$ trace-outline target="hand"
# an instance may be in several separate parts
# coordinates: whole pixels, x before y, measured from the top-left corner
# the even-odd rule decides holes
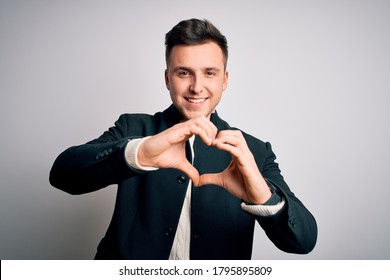
[[[138,162],[143,166],[148,166],[160,168],[175,168],[180,170],[187,174],[192,181],[194,185],[198,186],[199,180],[199,173],[187,159],[185,152],[185,143],[193,135],[198,135],[207,145],[211,145],[217,133],[217,129],[213,123],[205,117],[199,117],[201,118],[192,119],[178,124],[168,129],[145,140],[138,149]]]
[[[233,195],[247,202],[255,204],[263,204],[270,198],[272,194],[267,184],[261,174],[258,168],[253,155],[249,149],[241,131],[235,130],[225,130],[220,132],[212,144],[214,146],[221,150],[229,152],[232,156],[232,160],[230,164],[223,172],[215,174],[204,174],[200,176],[199,185],[212,184],[223,187]]]

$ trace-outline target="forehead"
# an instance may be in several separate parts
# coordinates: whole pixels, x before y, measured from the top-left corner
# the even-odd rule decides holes
[[[222,51],[220,47],[216,43],[212,42],[205,42],[207,43],[196,45],[177,45],[173,47],[168,61],[169,65],[167,66],[174,66],[199,67],[211,67],[209,66],[218,67],[223,67],[224,63],[224,56]]]

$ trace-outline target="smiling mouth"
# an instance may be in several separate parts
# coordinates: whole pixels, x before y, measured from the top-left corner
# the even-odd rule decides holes
[[[207,100],[207,98],[185,98],[187,102],[188,101],[189,103],[196,104],[200,104]]]

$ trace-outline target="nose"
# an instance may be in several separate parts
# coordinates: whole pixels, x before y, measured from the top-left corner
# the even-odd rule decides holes
[[[202,78],[200,76],[194,75],[192,79],[192,81],[190,87],[190,91],[194,93],[195,94],[201,93],[203,90],[203,85]]]

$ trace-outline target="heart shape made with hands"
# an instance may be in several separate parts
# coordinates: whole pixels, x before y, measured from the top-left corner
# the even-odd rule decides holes
[[[141,165],[162,168],[175,168],[180,170],[187,174],[195,186],[211,185],[216,185],[224,188],[233,195],[248,202],[259,203],[265,202],[271,195],[270,191],[257,166],[253,156],[240,130],[223,130],[218,133],[215,127],[210,128],[209,124],[213,124],[207,120],[208,123],[181,123],[153,136],[149,137],[143,141],[138,150],[138,160]],[[194,135],[198,135],[206,145],[215,147],[232,154],[232,160],[226,169],[219,173],[200,175],[198,171],[187,159],[185,153],[185,143]]]

